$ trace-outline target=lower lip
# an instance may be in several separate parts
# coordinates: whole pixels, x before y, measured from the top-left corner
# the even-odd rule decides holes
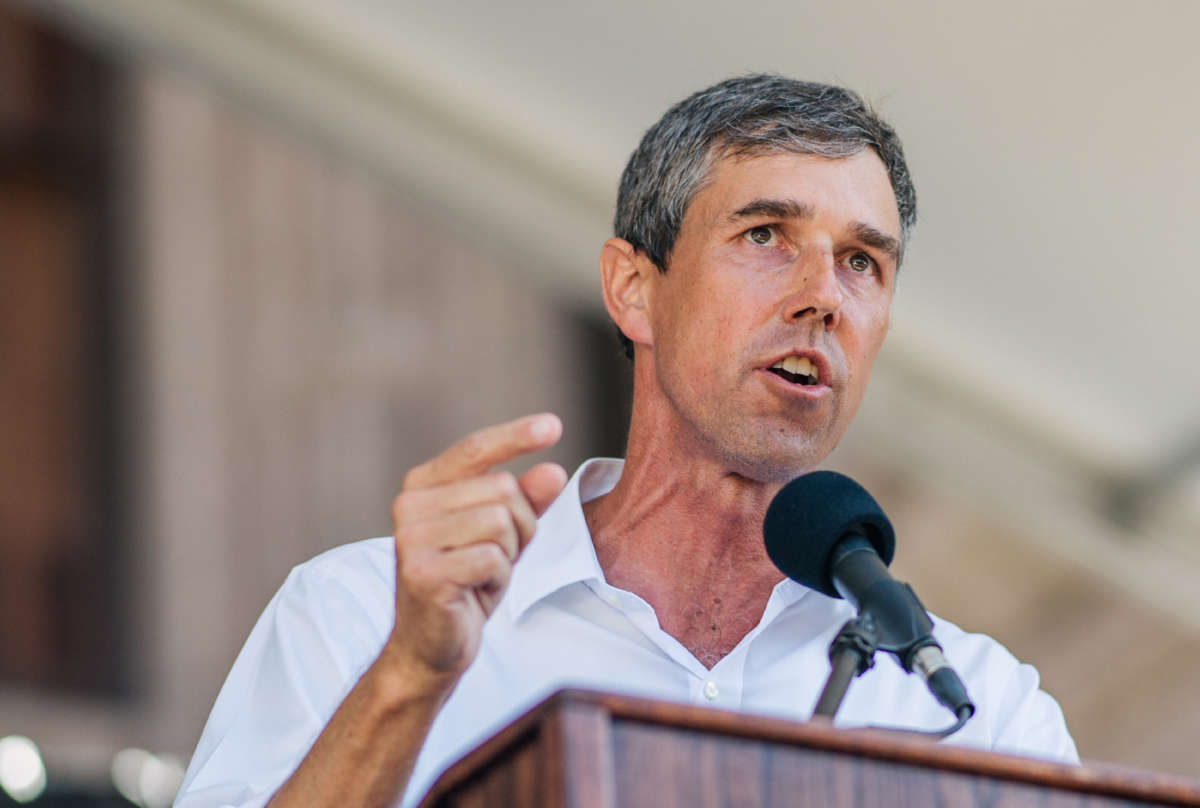
[[[831,387],[821,384],[808,386],[792,383],[765,369],[757,371],[766,377],[766,382],[771,389],[776,390],[794,399],[813,401],[820,400],[831,393]]]

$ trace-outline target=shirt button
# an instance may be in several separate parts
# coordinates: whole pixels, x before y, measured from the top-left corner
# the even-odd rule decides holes
[[[716,699],[719,695],[719,690],[718,685],[712,680],[706,682],[703,688],[703,695],[707,700],[712,701]]]

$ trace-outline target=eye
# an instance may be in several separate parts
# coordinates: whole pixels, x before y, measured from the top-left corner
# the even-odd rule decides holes
[[[771,246],[775,240],[775,232],[772,227],[763,225],[754,227],[748,230],[745,235],[751,242],[759,246]]]
[[[856,272],[862,273],[869,272],[875,267],[875,261],[868,255],[861,252],[852,254],[848,260],[848,265]]]

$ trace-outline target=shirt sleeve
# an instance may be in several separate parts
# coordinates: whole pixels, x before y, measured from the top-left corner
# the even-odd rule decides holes
[[[298,765],[356,680],[377,657],[391,627],[394,570],[389,578],[391,546],[377,541],[331,551],[293,570],[258,620],[221,689],[190,764],[175,803],[178,808],[220,807],[257,808],[264,805]],[[377,563],[384,559],[370,557],[383,552],[388,563],[350,564],[353,547]]]
[[[997,735],[993,747],[996,751],[1038,757],[1062,762],[1079,763],[1080,759],[1074,742],[1067,728],[1063,712],[1055,699],[1040,688],[1040,678],[1037,670],[1028,664],[1018,663],[999,702],[1002,706],[996,717]]]
[[[1040,676],[1033,666],[1019,661],[1000,643],[986,635],[964,632],[952,623],[935,618],[937,628],[934,633],[943,644],[949,660],[963,677],[979,711],[971,720],[986,736],[986,747],[998,752],[1078,764],[1079,756],[1068,730],[1062,710],[1054,698],[1040,688]]]

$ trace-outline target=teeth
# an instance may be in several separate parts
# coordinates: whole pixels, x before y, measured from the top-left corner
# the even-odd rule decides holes
[[[797,375],[806,375],[812,377],[814,382],[819,381],[816,366],[807,358],[791,355],[776,363],[772,367],[781,369],[789,373]]]

